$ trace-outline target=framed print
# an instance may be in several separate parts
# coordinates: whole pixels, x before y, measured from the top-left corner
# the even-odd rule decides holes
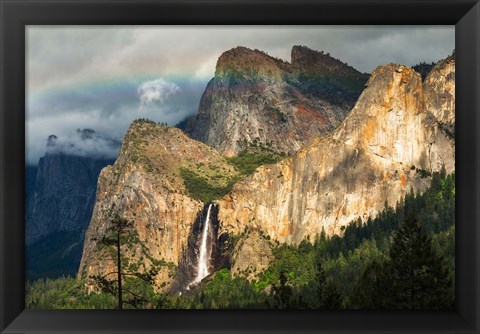
[[[1,56],[1,333],[36,332],[447,332],[477,333],[479,315],[478,229],[479,27],[480,6],[476,1],[371,2],[367,1],[260,1],[179,1],[1,1]]]

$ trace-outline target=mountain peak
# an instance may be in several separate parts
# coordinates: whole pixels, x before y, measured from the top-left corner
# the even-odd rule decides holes
[[[255,77],[272,75],[276,74],[280,74],[282,65],[287,64],[288,63],[270,56],[265,52],[255,49],[251,49],[242,46],[238,46],[222,53],[217,62],[215,77],[221,77],[229,75],[234,75],[242,77]]]
[[[243,47],[237,47],[224,52],[218,59],[215,76],[209,83],[201,99],[198,114],[189,121],[185,131],[193,138],[204,142],[214,147],[227,156],[234,156],[252,144],[267,147],[277,152],[291,154],[300,148],[305,141],[317,135],[328,133],[342,121],[353,105],[363,89],[368,77],[345,64],[326,55],[297,45],[293,50],[294,60],[299,64],[311,64],[312,68],[307,70],[271,56],[264,52]],[[320,57],[327,60],[314,60]]]
[[[392,73],[403,73],[410,76],[417,75],[421,75],[411,68],[405,65],[393,63],[390,63],[386,65],[381,65],[376,68],[372,73],[371,78],[373,78],[376,74],[389,72]]]
[[[400,86],[414,82],[416,85],[421,84],[422,81],[421,74],[409,67],[401,64],[390,63],[386,65],[380,65],[373,71],[365,85],[367,87],[375,86],[377,88],[368,90],[374,94],[389,97],[389,93],[393,93],[398,89],[403,88]]]
[[[423,112],[423,95],[422,80],[420,74],[407,66],[395,64],[389,64],[384,66],[379,66],[373,71],[366,88],[360,97],[351,112],[339,128],[334,132],[334,138],[348,145],[363,147],[366,151],[390,161],[401,162],[411,165],[419,163],[419,155],[423,153],[421,147],[425,141],[423,137],[423,124],[420,122],[421,118],[418,114]]]
[[[361,75],[361,73],[356,70],[352,67],[338,59],[332,57],[329,52],[325,53],[324,51],[317,51],[309,48],[305,46],[296,45],[292,47],[291,56],[291,62],[292,66],[300,70],[304,71],[319,70],[322,72],[338,72],[339,69],[341,69]]]
[[[323,59],[331,58],[329,53],[325,54],[323,51],[319,51],[313,50],[305,46],[296,45],[292,47],[291,54],[291,64],[296,67],[302,67],[314,64],[320,60]]]

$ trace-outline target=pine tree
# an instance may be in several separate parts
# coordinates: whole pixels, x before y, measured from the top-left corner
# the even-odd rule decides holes
[[[435,250],[431,239],[426,233],[415,216],[410,216],[400,227],[394,235],[392,244],[389,250],[389,259],[384,262],[373,262],[368,266],[355,286],[353,295],[351,299],[352,305],[357,308],[377,309],[381,308],[394,309],[450,309],[454,307],[453,285],[451,276],[444,263],[443,259]]]
[[[272,307],[279,309],[287,309],[291,307],[292,297],[293,292],[291,287],[288,283],[286,272],[282,271],[279,277],[279,285],[276,284],[272,284],[271,296],[273,297],[273,303]]]
[[[337,309],[341,309],[343,306],[343,299],[338,287],[333,280],[334,279],[328,279],[323,290],[322,303],[325,309],[330,309],[334,310]]]
[[[355,285],[350,303],[353,308],[364,309],[375,309],[382,308],[386,301],[387,297],[386,293],[388,288],[386,285],[388,281],[386,277],[385,263],[377,261],[373,261],[367,266],[362,275]]]
[[[442,259],[434,250],[431,239],[425,232],[416,217],[410,216],[395,234],[389,253],[390,259],[385,269],[388,274],[387,279],[389,284],[387,298],[384,302],[385,308],[406,309],[447,309],[453,307],[453,297],[450,292],[452,283],[450,275],[444,264]]]
[[[332,277],[327,278],[320,259],[316,259],[316,267],[314,284],[308,285],[303,288],[300,294],[296,299],[296,306],[302,308],[325,309],[339,309],[343,307],[343,297]],[[315,297],[311,298],[310,294]]]
[[[98,251],[102,251],[111,258],[115,265],[115,270],[106,274],[89,276],[90,278],[100,289],[103,292],[109,293],[117,298],[117,309],[123,309],[125,304],[129,305],[134,308],[138,308],[147,302],[146,297],[146,285],[151,286],[157,273],[157,269],[153,268],[145,272],[135,272],[129,271],[126,267],[126,260],[122,253],[122,247],[131,247],[138,236],[133,226],[134,222],[119,216],[115,215],[106,231],[105,235],[97,242]],[[132,284],[126,286],[125,281],[126,276],[132,277],[133,279],[137,279],[137,282],[128,282]],[[135,285],[140,280],[143,292],[135,291]]]

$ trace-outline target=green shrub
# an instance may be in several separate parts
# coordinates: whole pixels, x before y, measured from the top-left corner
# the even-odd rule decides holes
[[[230,178],[226,186],[222,187],[213,185],[208,182],[207,179],[186,168],[182,168],[180,171],[180,174],[184,181],[184,184],[187,191],[192,198],[197,199],[205,203],[211,202],[222,197],[228,193],[231,189],[234,183],[238,181],[241,178],[237,176]]]
[[[285,156],[266,148],[258,148],[256,149],[248,149],[241,152],[236,156],[227,159],[229,163],[233,165],[242,175],[252,174],[259,166],[267,164],[272,164],[278,162]]]

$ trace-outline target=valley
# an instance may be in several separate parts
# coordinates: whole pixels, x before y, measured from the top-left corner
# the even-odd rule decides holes
[[[455,54],[439,62],[424,75],[403,64],[380,65],[369,75],[363,74],[330,55],[294,45],[289,62],[269,56],[262,51],[239,47],[224,52],[218,59],[214,78],[208,84],[200,101],[198,113],[188,120],[184,131],[146,119],[135,119],[126,133],[116,159],[99,167],[91,218],[86,228],[78,271],[75,278],[46,279],[27,283],[27,304],[31,308],[47,308],[52,299],[60,299],[56,308],[114,308],[125,303],[125,308],[296,308],[305,309],[434,308],[449,309],[454,306],[455,174]],[[115,244],[107,242],[116,216],[130,222]],[[405,277],[413,265],[408,259],[426,268],[422,275]],[[408,299],[402,292],[417,286],[419,282],[424,282],[415,299]],[[57,297],[62,291],[75,296],[74,302]],[[125,286],[123,301],[119,301],[118,285]]]

